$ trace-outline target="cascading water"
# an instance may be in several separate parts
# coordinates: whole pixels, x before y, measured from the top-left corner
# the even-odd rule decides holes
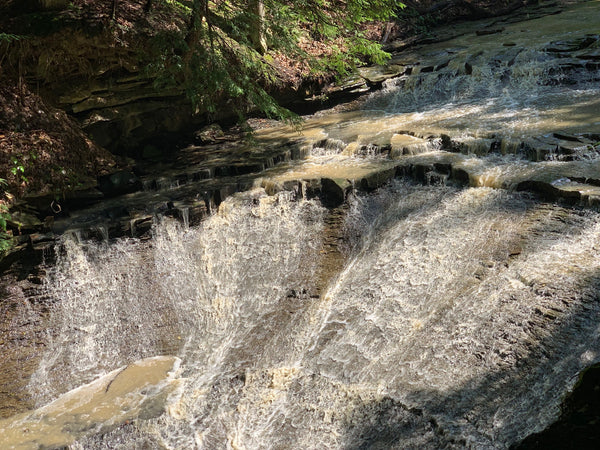
[[[94,243],[64,239],[44,287],[46,297],[54,300],[47,322],[46,349],[27,386],[40,409],[0,421],[7,449],[69,446],[74,449],[188,448],[507,448],[556,419],[560,402],[583,368],[600,360],[600,212],[545,202],[513,189],[541,169],[554,189],[575,183],[560,174],[565,165],[544,153],[545,163],[527,162],[513,155],[481,158],[451,154],[452,171],[424,173],[425,186],[398,179],[371,193],[352,193],[354,183],[376,170],[395,173],[399,160],[410,158],[437,169],[447,164],[437,159],[443,147],[484,155],[495,145],[499,153],[514,153],[526,139],[553,131],[598,133],[600,123],[596,67],[569,77],[575,83],[561,86],[562,60],[540,49],[520,50],[520,41],[492,45],[493,37],[475,51],[464,36],[444,45],[455,57],[407,74],[390,82],[366,102],[366,110],[318,116],[306,121],[305,132],[312,140],[312,154],[304,161],[270,169],[260,187],[230,197],[199,226],[189,226],[189,209],[181,208],[182,225],[170,219],[155,220],[151,239],[124,239]],[[326,208],[316,199],[307,199],[313,180],[328,178],[342,192],[343,205]],[[577,177],[588,179],[596,146],[585,144],[586,152],[568,154]],[[578,12],[565,12],[560,26],[550,27],[563,39],[577,23]],[[443,182],[462,169],[471,187],[460,189]],[[541,46],[527,30],[519,39]],[[286,182],[301,180],[295,191],[282,189]],[[275,129],[276,140],[288,130]]]
[[[111,246],[78,246],[67,244],[48,289],[62,300],[50,327],[53,337],[44,362],[30,383],[39,392],[42,403],[113,368],[150,355],[175,353],[181,360],[179,389],[169,397],[166,412],[157,418],[129,423],[98,437],[83,437],[73,448],[331,448],[382,446],[388,448],[461,446],[506,447],[554,418],[561,394],[574,382],[573,376],[600,355],[598,288],[600,284],[600,214],[593,212],[577,212],[534,201],[526,195],[485,188],[458,189],[398,182],[377,194],[352,199],[342,234],[351,241],[349,263],[323,296],[312,295],[318,266],[324,209],[312,201],[293,201],[285,196],[267,197],[259,190],[232,199],[198,229],[185,230],[173,223],[158,224],[152,244],[126,240]]]
[[[246,318],[255,314],[255,308],[264,315],[291,291],[306,289],[314,271],[315,254],[322,228],[322,208],[309,202],[298,204],[285,201],[285,193],[280,198],[268,197],[262,193],[245,197],[224,205],[220,212],[195,229],[182,228],[174,222],[157,223],[151,243],[129,239],[111,245],[89,243],[83,246],[67,239],[52,275],[48,295],[62,299],[49,325],[50,342],[48,354],[29,384],[43,404],[60,393],[90,380],[102,371],[133,360],[164,353],[190,352],[199,358],[220,360],[214,346],[240,345],[226,340],[236,334],[232,329],[247,330]],[[67,373],[76,376],[65,383]],[[203,352],[198,346],[210,348],[211,352]]]
[[[597,3],[593,0],[554,17],[546,17],[524,22],[502,24],[502,28],[490,35],[480,36],[470,30],[456,33],[459,37],[437,44],[420,47],[393,57],[389,67],[404,67],[402,75],[384,81],[382,90],[370,96],[364,105],[362,114],[348,113],[339,115],[337,122],[343,122],[345,126],[337,126],[330,117],[324,123],[325,134],[330,139],[363,144],[372,143],[395,146],[394,140],[409,135],[427,139],[422,144],[444,134],[452,139],[454,150],[479,155],[486,155],[492,150],[503,153],[516,153],[521,144],[533,138],[547,137],[558,131],[570,133],[600,133],[600,92],[598,86],[600,75],[597,52],[600,39],[597,27],[599,16]],[[579,148],[574,144],[568,151],[578,150],[582,158],[597,157],[598,151],[589,152],[586,144],[580,143]],[[415,145],[418,141],[406,143],[400,139],[400,147]],[[540,159],[553,159],[559,155],[545,154]],[[435,146],[420,145],[422,150],[433,150]]]

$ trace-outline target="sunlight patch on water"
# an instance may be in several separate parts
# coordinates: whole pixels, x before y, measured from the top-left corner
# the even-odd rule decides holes
[[[129,421],[137,419],[140,415],[148,418],[160,415],[164,410],[169,396],[175,392],[179,384],[176,378],[180,360],[174,357],[154,357],[138,361],[127,366],[116,369],[91,383],[77,388],[64,394],[54,401],[32,412],[22,414],[0,421],[0,432],[3,448],[22,450],[63,447],[71,444],[83,436],[107,431]]]

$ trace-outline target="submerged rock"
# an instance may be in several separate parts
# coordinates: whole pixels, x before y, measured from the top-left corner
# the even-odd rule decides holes
[[[345,200],[349,192],[352,192],[352,183],[346,179],[336,178],[332,179],[328,178],[323,178],[321,181],[321,195],[323,203],[327,206],[334,207],[341,205]]]

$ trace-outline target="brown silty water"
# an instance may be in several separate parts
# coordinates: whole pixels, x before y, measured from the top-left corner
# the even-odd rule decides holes
[[[412,68],[409,73],[390,79],[356,111],[320,114],[307,120],[302,130],[311,154],[306,160],[270,169],[249,192],[233,195],[199,226],[190,228],[166,219],[155,223],[152,240],[124,239],[104,244],[67,240],[43,283],[44,296],[54,299],[45,319],[44,348],[26,388],[38,408],[0,421],[6,448],[60,447],[83,448],[506,448],[557,419],[561,399],[584,367],[599,361],[600,216],[597,210],[547,202],[512,189],[525,180],[544,176],[558,189],[582,189],[574,179],[600,179],[595,135],[600,133],[599,74],[593,58],[598,52],[599,1],[571,5],[560,14],[503,25],[504,31],[490,35],[470,34],[393,56],[392,65]],[[300,192],[279,190],[286,182],[298,180],[300,188],[309,189],[311,180],[329,178],[348,183],[406,161],[422,164],[443,160],[468,173],[468,187],[458,187],[437,178],[428,186],[397,178],[374,192],[350,195],[342,207],[331,210]],[[269,143],[298,135],[294,129],[280,127],[258,131],[256,140]],[[526,152],[535,146],[535,158]],[[555,141],[555,151],[545,151]]]

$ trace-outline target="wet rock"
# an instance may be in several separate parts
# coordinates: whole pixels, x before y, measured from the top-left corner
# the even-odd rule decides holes
[[[321,179],[305,179],[301,181],[304,185],[304,191],[307,199],[318,197],[321,193]]]
[[[564,156],[563,160],[569,160],[573,159],[573,155],[578,152],[586,149],[586,145],[580,142],[576,142],[569,140],[561,140],[558,144],[559,155]]]
[[[197,143],[205,145],[208,144],[214,144],[218,142],[223,139],[225,135],[221,127],[217,124],[211,124],[194,133],[194,138]]]
[[[590,62],[586,63],[585,67],[589,72],[600,70],[600,61],[596,61],[594,62]],[[596,76],[594,78],[589,81],[598,81],[600,78],[600,77]]]
[[[454,146],[459,152],[464,154],[471,155],[484,156],[493,151],[498,147],[497,143],[494,139],[490,139],[473,137],[474,138],[469,137],[454,141]]]
[[[414,163],[406,165],[402,165],[398,166],[397,171],[398,176],[407,176],[419,182],[424,184],[428,184],[429,176],[431,174],[434,172],[434,164],[425,162],[421,163]]]
[[[430,150],[434,147],[431,141],[422,138],[418,138],[407,134],[394,134],[390,141],[391,146],[390,157],[395,158],[405,155],[415,155]]]
[[[581,137],[591,141],[597,144],[600,143],[600,133],[583,133],[582,132]]]
[[[276,182],[272,180],[262,180],[261,183],[261,187],[265,190],[266,194],[270,196],[275,195],[280,192],[284,190],[283,184],[281,183]],[[291,190],[294,188],[290,189]]]
[[[56,236],[52,233],[44,233],[46,234],[38,233],[34,233],[29,235],[29,246],[35,251],[45,251],[54,247],[55,243]]]
[[[460,186],[469,186],[470,182],[470,178],[469,174],[465,169],[453,167],[449,178]]]
[[[154,221],[153,216],[149,215],[144,216],[138,216],[132,219],[125,223],[123,228],[124,234],[128,234],[132,237],[138,237],[143,235],[149,232],[152,226]]]
[[[112,174],[100,177],[98,180],[98,189],[107,197],[112,197],[137,191],[142,188],[141,180],[132,172],[128,170],[122,170]]]
[[[449,66],[450,61],[449,59],[435,66],[435,71],[438,71]]]
[[[452,170],[452,166],[450,163],[440,162],[436,162],[438,163],[434,163],[434,170],[442,174],[449,175],[450,175]]]
[[[364,93],[365,92],[369,92],[370,88],[364,77],[356,75],[358,76],[352,76],[343,80],[340,84],[333,87],[326,92],[329,97],[337,97],[335,98],[343,97],[347,95]]]
[[[511,47],[495,55],[492,60],[495,63],[503,66],[510,67],[514,65],[517,57],[523,50],[522,48]]]
[[[553,135],[555,138],[566,141],[581,142],[581,137],[576,136],[568,133],[562,132],[554,132]]]
[[[599,37],[591,35],[593,36],[586,36],[567,41],[555,41],[550,43],[549,46],[544,49],[546,52],[555,53],[563,53],[572,52],[584,49],[590,46],[598,41]]]
[[[477,30],[475,35],[479,36],[483,36],[500,33],[504,31],[504,28],[485,28],[487,29]]]
[[[587,50],[583,53],[576,54],[577,58],[585,60],[600,61],[600,48],[596,48],[594,49],[589,49]]]
[[[364,177],[360,180],[360,188],[367,191],[371,191],[380,187],[386,183],[395,176],[396,172],[396,167],[387,169],[375,171],[368,175]]]
[[[471,75],[473,71],[473,67],[471,63],[468,61],[464,63],[465,72],[467,75]]]
[[[576,72],[580,72],[585,69],[585,63],[578,59],[574,58],[566,57],[568,58],[561,58],[558,62],[559,68],[560,66],[560,71],[555,71],[552,69],[553,74],[561,75],[563,78],[561,81],[562,84],[574,84],[578,81],[571,76],[571,78],[565,78],[565,76]]]
[[[579,204],[583,206],[593,206],[597,204],[597,200],[600,195],[600,187],[595,185],[586,183],[585,181],[567,177],[557,178],[551,174],[541,172],[532,176],[532,177],[517,184],[516,190],[534,192],[551,201],[563,200],[570,204]]]
[[[42,223],[36,215],[23,211],[11,211],[10,218],[6,221],[7,229],[8,229],[22,233],[39,232],[44,228]]]
[[[391,65],[379,66],[363,67],[358,70],[359,75],[371,86],[377,87],[382,85],[383,81],[403,75],[406,71],[406,67],[401,65],[393,64],[389,64]]]
[[[524,141],[521,145],[521,150],[526,157],[531,161],[541,161],[554,159],[558,151],[558,146],[556,142],[550,142],[536,138],[531,138]]]
[[[512,154],[518,154],[520,151],[522,143],[520,140],[516,140],[512,138],[504,138],[499,141],[494,142],[492,150],[497,152],[503,155]]]
[[[589,195],[587,198],[587,206],[596,210],[600,209],[600,195]]]
[[[340,153],[346,148],[347,144],[343,141],[339,139],[326,138],[321,140],[320,140],[313,145],[313,150],[321,149],[329,153]]]
[[[550,183],[539,180],[527,180],[520,183],[516,186],[516,191],[524,191],[533,192],[539,195],[543,198],[551,201],[556,200],[561,197],[559,188],[558,189]],[[579,197],[578,193],[572,193],[572,197],[579,201]]]
[[[213,197],[215,202],[216,206],[220,205],[226,198],[234,194],[238,190],[236,185],[231,184],[222,187],[216,190]]]
[[[455,147],[454,143],[450,137],[451,136],[445,135],[447,134],[443,134],[440,136],[441,140],[441,149],[454,152],[458,152],[460,150],[459,149]]]
[[[340,205],[345,201],[347,196],[352,190],[352,183],[346,179],[332,178],[323,178],[321,181],[321,199],[324,205],[330,207],[336,207]]]

